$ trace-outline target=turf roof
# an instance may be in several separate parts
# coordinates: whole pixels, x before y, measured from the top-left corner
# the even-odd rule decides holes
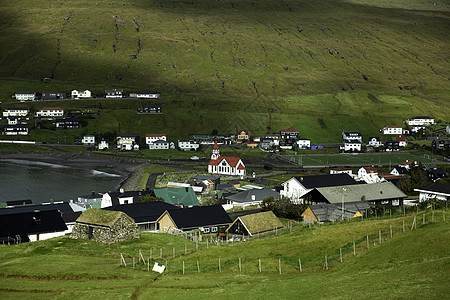
[[[269,231],[274,229],[283,227],[283,226],[279,219],[275,215],[272,211],[266,211],[258,213],[254,214],[251,214],[239,217],[241,221],[246,227],[250,234],[255,234],[261,232]]]
[[[121,211],[112,211],[93,208],[88,208],[77,220],[77,222],[98,225],[103,226],[112,227],[117,220],[123,215],[125,216],[134,222],[134,220]]]

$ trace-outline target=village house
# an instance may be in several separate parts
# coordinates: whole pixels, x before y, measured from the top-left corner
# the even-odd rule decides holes
[[[95,135],[84,135],[81,142],[82,142],[83,145],[95,145],[96,141],[95,140]]]
[[[218,145],[216,141],[213,147],[212,153],[211,155],[211,159],[208,165],[208,173],[213,174],[222,175],[237,176],[244,177],[246,174],[246,170],[245,166],[243,162],[240,158],[236,157],[230,157],[220,156],[220,150]]]
[[[400,150],[399,142],[397,141],[386,141],[385,144],[385,151],[389,152],[398,151]]]
[[[190,187],[185,187],[163,188],[157,188],[153,189],[153,195],[160,198],[164,200],[164,202],[173,205],[181,207],[188,207],[197,206],[200,204],[196,195],[194,191],[193,187],[189,186]]]
[[[15,99],[19,101],[32,101],[36,100],[36,93],[34,92],[15,92]]]
[[[159,233],[166,233],[175,234],[177,233],[198,230],[203,234],[208,234],[212,233],[217,234],[225,230],[231,223],[231,219],[221,205],[212,205],[210,206],[197,206],[189,208],[170,210],[165,211],[158,219],[157,222],[159,225]],[[201,235],[196,237],[197,240],[201,240]]]
[[[107,140],[105,139],[101,139],[97,146],[98,147],[98,151],[99,150],[109,149],[109,144]]]
[[[279,193],[274,191],[270,189],[253,189],[249,190],[246,190],[236,193],[231,194],[224,197],[227,202],[224,206],[224,208],[229,209],[235,207],[240,207],[244,208],[248,206],[255,206],[260,207],[262,203],[265,198],[272,197],[275,199],[279,199],[280,197]]]
[[[123,96],[123,89],[114,89],[110,90],[105,90],[106,98],[122,98]]]
[[[357,217],[362,217],[366,210],[372,207],[369,203],[362,201],[358,201],[356,202],[349,202],[344,204],[344,210],[341,204],[321,203],[311,205],[304,211],[302,215],[304,223],[317,223],[334,222],[340,220],[349,219]]]
[[[265,134],[263,137],[263,139],[272,139],[273,146],[278,146],[280,145],[281,135],[279,134]],[[261,139],[258,141],[261,142]]]
[[[70,204],[66,202],[57,202],[59,203],[45,204],[32,204],[20,205],[16,205],[12,207],[2,208],[0,208],[0,215],[10,214],[14,214],[28,212],[41,211],[56,210],[62,213],[63,212],[73,212],[74,210]],[[25,200],[20,200],[21,203]]]
[[[383,146],[383,143],[382,143],[380,138],[378,137],[369,137],[369,140],[367,145],[373,147],[377,148]]]
[[[392,171],[389,173],[396,176],[402,176],[408,173],[408,169],[402,166],[396,166],[398,167],[394,167]]]
[[[133,219],[138,226],[140,232],[159,232],[159,229],[157,221],[160,216],[166,211],[177,209],[182,209],[178,207],[164,202],[158,201],[153,201],[155,202],[136,203],[124,205],[115,205],[104,209],[114,211],[120,211],[124,213]]]
[[[396,140],[399,144],[399,147],[406,147],[407,145],[406,137],[404,136],[398,136],[397,135]]]
[[[364,182],[369,184],[372,183],[380,182],[382,180],[381,179],[378,175],[378,170],[373,166],[369,167],[361,167],[358,171],[357,180],[360,181],[364,181]]]
[[[3,113],[3,117],[26,117],[29,113],[29,112],[28,108],[7,108]]]
[[[122,187],[119,191],[113,192],[108,192],[103,194],[101,204],[101,208],[110,207],[110,206],[128,204],[137,203],[141,202],[140,201],[139,197],[144,196],[150,195],[154,195],[152,191],[125,191]]]
[[[404,162],[399,164],[400,167],[404,167],[408,170],[409,170],[420,165],[419,164],[417,161],[411,161],[407,160]]]
[[[184,151],[196,150],[195,151],[200,147],[199,143],[198,143],[193,140],[178,140],[178,148]]]
[[[448,174],[444,171],[442,169],[438,168],[435,166],[427,166],[426,169],[428,177],[431,181],[436,182],[440,180],[441,179],[448,178]]]
[[[146,134],[146,144],[148,145],[149,149],[169,149],[169,142],[167,142],[167,139],[166,134]]]
[[[226,230],[229,238],[239,238],[243,236],[253,237],[253,236],[282,229],[283,225],[282,224],[272,211],[266,211],[257,213],[249,214],[237,217],[234,221]]]
[[[413,117],[407,120],[407,124],[410,126],[426,126],[435,124],[435,122],[433,118],[426,116],[415,116],[417,117]]]
[[[87,98],[92,98],[92,94],[91,91],[87,90],[73,90],[72,89],[71,94],[72,99]]]
[[[392,125],[388,126],[386,126],[382,129],[380,130],[382,134],[389,135],[402,135],[403,133],[403,131],[402,126]]]
[[[362,144],[359,142],[351,142],[346,141],[343,145],[340,146],[340,150],[345,152],[350,151],[360,152],[362,148]]]
[[[93,192],[90,194],[86,195],[78,196],[77,200],[77,204],[79,204],[83,206],[85,208],[99,208],[101,207],[101,203],[103,198],[103,194]]]
[[[237,142],[242,142],[250,140],[249,130],[238,130],[235,135],[237,140]]]
[[[18,117],[7,117],[7,120],[8,124],[6,125],[18,125],[20,120],[20,118]]]
[[[431,146],[434,149],[441,150],[445,150],[450,148],[450,139],[441,139],[437,138],[433,140]]]
[[[308,192],[316,188],[321,187],[338,186],[351,185],[355,184],[355,180],[351,176],[347,174],[331,174],[329,175],[300,176],[293,177],[281,184],[283,188],[280,192],[280,196],[289,198],[292,202],[297,203],[303,203],[302,197]]]
[[[360,132],[358,131],[343,131],[342,133],[342,137],[345,144],[345,142],[352,143],[357,143],[361,144],[362,142],[362,136]]]
[[[298,149],[309,149],[311,147],[311,143],[310,139],[305,138],[301,138],[297,140],[297,143]]]
[[[79,119],[77,118],[72,117],[70,118],[61,118],[57,119],[54,121],[55,127],[59,128],[70,129],[75,129],[79,128]]]
[[[261,150],[267,151],[271,150],[275,147],[275,143],[273,138],[262,138],[261,137],[259,146]]]
[[[281,139],[285,140],[288,139],[295,139],[295,140],[299,138],[299,131],[296,129],[284,129],[280,130]]]
[[[42,108],[38,111],[35,114],[36,117],[60,117],[64,115],[64,109],[63,109],[59,107],[46,107]]]
[[[63,220],[59,211],[53,210],[40,211],[40,210],[20,212],[15,209],[14,213],[0,214],[0,243],[11,244],[16,244],[26,242],[44,240],[55,237],[64,235],[67,228]]]
[[[131,151],[132,150],[139,150],[139,146],[138,142],[139,142],[140,135],[136,135],[130,134],[128,135],[124,135],[117,137],[117,148],[121,150]]]
[[[162,104],[144,104],[143,108],[138,109],[137,112],[137,113],[142,114],[161,114],[162,112]]]
[[[352,170],[351,168],[343,167],[338,167],[330,169],[330,174],[338,174],[345,173],[353,177]]]
[[[142,91],[140,92],[130,93],[129,96],[130,98],[147,99],[156,99],[160,98],[160,94],[156,92]]]
[[[402,206],[404,200],[407,196],[391,182],[378,182],[380,183],[364,184],[357,184],[341,186],[334,186],[315,188],[306,193],[304,196],[308,203],[313,204],[321,203],[342,204],[344,201],[344,210],[345,208],[345,203],[350,202],[355,202],[360,201],[367,202],[372,205],[383,206],[396,206],[394,207]]]
[[[4,132],[2,132],[6,135],[28,135],[29,131],[28,126],[27,124],[18,124],[14,125],[5,125],[4,128]]]
[[[43,101],[44,100],[61,100],[66,99],[67,96],[66,93],[62,92],[44,92],[41,97]]]
[[[415,192],[419,192],[419,201],[422,202],[430,200],[449,201],[450,199],[450,185],[448,184],[431,183],[431,184],[417,188],[414,189]]]
[[[140,238],[139,228],[131,217],[120,211],[110,211],[93,208],[89,208],[78,217],[74,226],[70,237],[73,239],[85,239],[105,243],[112,243],[124,241],[130,239],[136,239]]]

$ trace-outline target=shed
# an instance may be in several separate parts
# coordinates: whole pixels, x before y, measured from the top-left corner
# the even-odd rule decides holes
[[[305,223],[314,223],[333,222],[339,220],[348,219],[357,217],[361,217],[365,211],[371,207],[369,203],[362,201],[355,202],[345,203],[343,211],[342,205],[337,204],[323,203],[312,205],[307,208],[302,215],[303,219]]]
[[[282,224],[272,211],[263,212],[241,216],[240,216],[227,228],[226,232],[230,235],[244,235],[251,236],[272,231],[283,228]]]
[[[105,243],[112,243],[140,237],[139,228],[131,217],[120,211],[111,211],[91,208],[88,209],[77,219],[72,231],[71,238],[78,239],[87,239]]]

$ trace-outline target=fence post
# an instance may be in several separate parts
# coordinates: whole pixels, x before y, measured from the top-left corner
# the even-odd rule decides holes
[[[340,248],[340,261],[342,264],[342,248]]]
[[[221,261],[219,257],[219,265],[218,263],[219,268],[219,272],[221,272]]]
[[[298,261],[299,263],[299,271],[302,272],[302,267],[301,260],[300,257]]]
[[[133,256],[133,269],[135,269],[135,258]]]
[[[183,276],[185,273],[185,263],[183,259],[182,268]]]
[[[327,257],[325,254],[325,269],[328,270],[328,266]]]
[[[354,257],[356,254],[356,250],[355,241],[353,241],[353,253]]]
[[[390,225],[390,234],[391,240],[393,236],[392,225]]]
[[[281,259],[279,259],[279,274],[281,275],[282,274],[281,267]]]
[[[369,238],[367,234],[367,249],[369,249]]]
[[[434,210],[432,208],[432,222],[434,222]]]
[[[196,251],[198,251],[198,241],[196,241]]]
[[[262,271],[261,264],[261,260],[259,257],[259,271],[261,274]]]
[[[198,274],[200,271],[198,258],[197,260],[197,268]]]
[[[411,231],[415,228],[416,218],[416,216],[414,216],[413,223],[412,224]]]
[[[152,260],[152,247],[150,250],[150,260]]]
[[[150,270],[150,260],[148,257],[148,273]]]
[[[424,226],[425,222],[425,213],[423,213],[422,223]]]
[[[209,244],[208,239],[206,239],[207,249],[209,249]]]
[[[402,220],[402,231],[404,234],[405,230],[405,222],[406,221]]]
[[[186,256],[187,253],[187,247],[185,243],[185,247],[184,250]]]
[[[165,263],[166,271],[168,271],[168,262],[166,258],[165,261],[166,265]]]
[[[239,256],[239,272],[241,272],[242,271],[241,266],[241,259]]]
[[[175,258],[175,247],[173,247],[173,258]]]
[[[379,244],[383,243],[382,242],[381,234],[381,230],[379,230]]]

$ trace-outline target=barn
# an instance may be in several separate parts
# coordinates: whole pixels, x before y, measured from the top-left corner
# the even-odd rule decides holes
[[[136,239],[140,237],[139,229],[134,220],[123,212],[119,211],[111,211],[91,208],[88,209],[77,219],[72,231],[71,238],[76,239],[86,239],[106,243],[111,243],[123,241],[130,239]]]

